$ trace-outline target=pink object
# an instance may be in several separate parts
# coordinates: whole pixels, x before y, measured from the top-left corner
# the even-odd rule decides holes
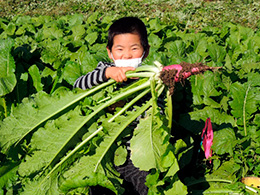
[[[210,118],[207,118],[205,125],[205,127],[203,129],[201,137],[202,141],[202,143],[204,150],[206,159],[207,159],[212,156],[212,151],[211,147],[213,142],[213,131],[211,122]],[[211,164],[211,161],[210,162]]]
[[[182,66],[178,64],[176,64],[172,65],[166,66],[162,69],[165,70],[170,70],[174,69],[178,71],[175,77],[175,82],[179,82],[180,81],[179,78],[179,74],[182,69]],[[187,77],[191,76],[191,72],[184,72],[183,75],[184,79],[189,78]],[[200,70],[197,68],[192,68],[192,72],[197,72]]]

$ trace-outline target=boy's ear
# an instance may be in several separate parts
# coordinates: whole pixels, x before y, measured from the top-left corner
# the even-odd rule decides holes
[[[111,53],[112,55],[112,51],[107,47],[106,47],[108,55],[109,58],[112,59],[113,59]]]

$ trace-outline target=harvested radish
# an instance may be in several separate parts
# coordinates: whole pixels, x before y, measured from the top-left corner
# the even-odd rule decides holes
[[[172,95],[174,90],[175,82],[184,82],[184,80],[192,75],[194,75],[202,73],[208,70],[214,71],[213,70],[219,69],[222,67],[211,67],[204,65],[201,63],[196,63],[192,64],[185,62],[181,62],[183,63],[166,66],[163,68],[160,74],[160,78],[163,82],[165,85],[169,87],[170,94]]]

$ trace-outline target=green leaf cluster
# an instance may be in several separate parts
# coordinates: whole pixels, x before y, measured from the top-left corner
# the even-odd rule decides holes
[[[258,148],[260,143],[258,118],[260,105],[259,88],[260,69],[259,60],[258,32],[252,30],[238,25],[226,24],[222,29],[215,31],[209,28],[204,31],[208,33],[211,32],[219,37],[211,42],[213,43],[206,43],[206,54],[205,59],[212,59],[207,63],[216,66],[223,64],[222,72],[216,73],[207,72],[203,75],[198,75],[191,78],[191,87],[193,108],[189,113],[185,113],[180,120],[182,125],[194,134],[200,135],[203,125],[207,118],[211,118],[213,125],[214,133],[213,148],[213,166],[209,174],[216,176],[223,174],[221,170],[227,161],[233,161],[232,166],[238,167],[237,170],[232,172],[233,176],[232,181],[236,181],[247,175],[254,175],[259,176],[259,166],[256,162],[259,157]],[[200,123],[201,128],[194,128],[195,121]]]
[[[122,87],[118,90],[113,80],[107,82],[86,91],[78,90],[71,91],[65,88],[60,88],[51,94],[40,92],[26,99],[14,109],[10,116],[4,119],[0,125],[1,129],[0,143],[1,150],[6,159],[7,167],[0,177],[3,182],[2,188],[8,191],[7,182],[21,183],[21,187],[16,191],[22,194],[44,194],[77,193],[82,190],[88,193],[88,187],[97,185],[105,187],[117,194],[123,194],[122,181],[114,166],[119,155],[126,162],[126,155],[115,152],[125,145],[123,141],[135,131],[134,136],[131,141],[132,159],[134,164],[142,170],[153,169],[163,173],[167,173],[166,177],[174,177],[176,182],[180,182],[176,173],[178,169],[178,162],[174,159],[173,148],[169,142],[170,134],[170,127],[166,118],[159,113],[160,109],[157,104],[157,100],[164,90],[164,86],[158,78],[159,69],[155,67],[140,67],[136,73],[130,73],[128,77],[137,76],[141,78],[128,86]],[[147,154],[134,151],[144,144],[150,145],[145,151],[150,153],[153,159],[148,167],[134,159],[138,158],[147,159]],[[119,100],[126,100],[126,105],[113,111],[109,108]],[[136,119],[144,115],[136,127],[135,123]],[[144,143],[143,139],[147,137],[146,131],[151,139],[147,139],[148,142]],[[18,176],[14,178],[7,178],[15,172]],[[140,140],[140,134],[144,132],[145,137]],[[149,98],[141,99],[145,96],[152,96]],[[173,166],[175,171],[170,171]],[[14,166],[9,162],[15,162]],[[149,131],[146,125],[150,126]],[[183,188],[183,192],[187,189]]]

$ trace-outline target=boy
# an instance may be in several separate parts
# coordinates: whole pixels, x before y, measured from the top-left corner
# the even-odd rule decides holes
[[[107,50],[109,58],[113,60],[113,63],[104,62],[100,62],[94,70],[90,72],[85,75],[78,78],[75,82],[74,87],[78,87],[84,89],[90,88],[96,85],[98,85],[109,80],[109,79],[113,79],[117,82],[123,82],[127,80],[125,73],[136,68],[141,65],[142,60],[148,56],[149,52],[149,47],[146,28],[143,22],[139,19],[135,17],[124,17],[114,22],[110,27],[108,33],[108,37]],[[145,179],[148,173],[144,171],[141,171],[133,165],[131,160],[128,158],[126,163],[122,166],[116,168],[118,172],[122,175],[126,181],[132,183],[136,191],[141,195],[147,194],[148,189],[145,185]]]
[[[149,52],[149,47],[146,28],[144,24],[140,19],[133,17],[126,17],[118,20],[113,23],[110,27],[108,33],[108,37],[107,50],[109,58],[113,60],[113,63],[103,62],[99,62],[99,63],[94,71],[90,72],[85,75],[78,78],[74,84],[74,87],[85,89],[90,88],[93,86],[98,85],[109,80],[109,79],[113,79],[118,82],[122,82],[127,80],[125,73],[130,70],[135,70],[136,67],[141,64],[141,61],[148,56]]]

